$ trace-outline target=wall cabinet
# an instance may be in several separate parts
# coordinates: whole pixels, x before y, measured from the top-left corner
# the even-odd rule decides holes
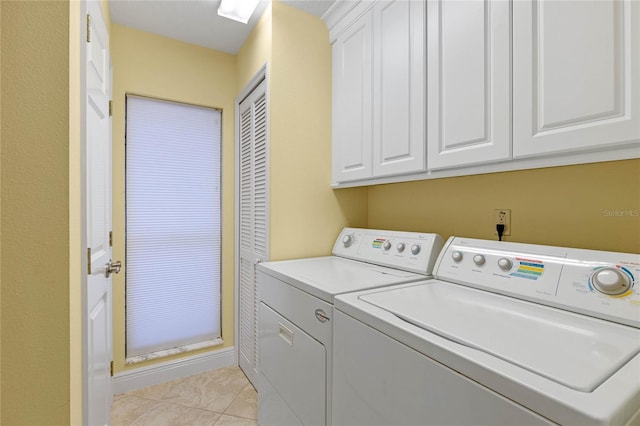
[[[425,89],[424,85],[425,19],[425,2],[417,1],[396,0],[376,2],[373,11],[374,80],[373,91],[374,118],[373,137],[373,176],[381,176],[419,171],[425,170]]]
[[[551,1],[513,2],[514,23],[513,27],[514,135],[513,153],[516,158],[608,147],[640,139],[640,2],[609,0],[605,1],[587,1],[555,2]]]
[[[360,185],[633,158],[640,158],[640,2],[632,0],[520,1],[496,0],[369,1],[339,1],[334,14],[326,18],[333,47],[333,177],[335,186]]]
[[[425,2],[392,1],[364,2],[352,11],[356,18],[343,28],[333,41],[333,178],[337,182],[412,172],[423,171],[426,165],[425,128],[424,52],[425,40]]]
[[[509,1],[455,1],[439,0],[428,2],[427,92],[428,96],[428,169],[438,169],[505,160],[511,156],[511,131],[510,108],[511,92],[510,5]]]
[[[373,90],[372,86],[373,74],[372,61],[373,13],[371,10],[359,17],[348,26],[333,43],[332,52],[333,63],[332,140],[333,181],[339,182],[372,177],[372,124]]]

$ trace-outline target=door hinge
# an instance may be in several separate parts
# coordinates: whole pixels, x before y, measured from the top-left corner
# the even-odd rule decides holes
[[[87,251],[87,271],[90,276],[91,274],[91,248],[88,248]]]
[[[113,247],[113,233],[111,230],[109,233],[109,246]]]
[[[86,22],[87,28],[87,42],[91,42],[91,25],[90,23],[91,19],[89,14],[87,14],[87,24]]]
[[[110,374],[112,378],[114,375],[114,364],[112,360],[110,363]]]
[[[109,100],[109,116],[112,116],[113,106],[113,101],[111,100]]]

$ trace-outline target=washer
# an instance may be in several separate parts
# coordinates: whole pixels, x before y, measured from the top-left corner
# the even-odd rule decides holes
[[[433,279],[384,289],[375,289],[339,296],[335,300],[332,419],[335,425],[521,425],[534,424],[611,425],[640,424],[640,259],[638,255],[451,237],[437,260]]]
[[[430,275],[444,240],[436,234],[345,228],[338,237],[333,249],[333,256],[260,263],[257,268],[257,283],[259,300],[258,369],[259,373],[257,383],[259,399],[258,412],[260,425],[331,425],[330,415],[333,326],[333,304],[335,296],[348,292],[381,287],[422,280]]]

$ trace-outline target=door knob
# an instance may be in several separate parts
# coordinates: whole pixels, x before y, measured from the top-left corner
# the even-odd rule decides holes
[[[107,278],[113,273],[118,274],[120,271],[122,266],[121,261],[112,262],[111,259],[105,266],[105,275]]]

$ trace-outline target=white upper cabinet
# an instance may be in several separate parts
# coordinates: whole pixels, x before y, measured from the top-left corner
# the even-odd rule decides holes
[[[332,100],[333,110],[332,142],[333,176],[334,182],[342,182],[372,177],[372,78],[372,11],[370,10],[349,25],[333,43],[333,96]]]
[[[363,1],[356,4],[332,32],[333,54],[333,180],[338,183],[377,177],[424,171],[426,166],[425,123],[425,1],[396,0],[392,1]]]
[[[636,158],[640,158],[640,0],[338,0],[326,18],[333,49],[333,186],[364,185]]]
[[[511,1],[499,1],[465,0],[461,1],[433,0],[428,2],[427,92],[428,96],[428,169],[437,169],[492,162],[509,159],[511,155],[511,52],[510,45]]]
[[[514,55],[514,135],[513,152],[515,158],[578,151],[604,149],[633,142],[637,144],[640,137],[640,71],[639,67],[640,47],[640,2],[633,0],[599,0],[595,1],[514,1],[513,49]]]
[[[374,118],[373,125],[373,171],[375,176],[379,176],[420,171],[425,170],[425,83],[424,79],[425,31],[425,2],[417,1],[396,0],[377,2],[373,9],[374,82],[373,91]]]

